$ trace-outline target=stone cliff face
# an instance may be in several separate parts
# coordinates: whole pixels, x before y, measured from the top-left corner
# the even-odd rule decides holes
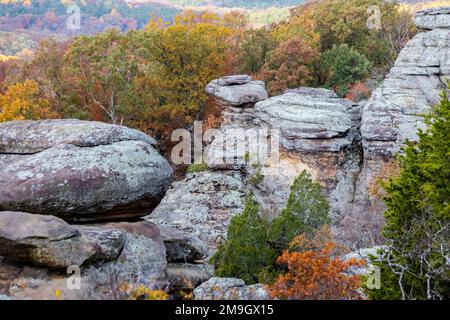
[[[25,299],[57,299],[55,292],[60,292],[63,299],[119,299],[123,294],[117,286],[124,281],[153,288],[165,288],[170,281],[172,289],[192,289],[204,282],[194,293],[198,299],[212,299],[221,296],[231,287],[236,298],[259,299],[266,297],[264,288],[259,285],[246,287],[240,279],[213,279],[213,269],[206,261],[226,239],[228,226],[233,216],[242,212],[246,196],[252,193],[262,206],[262,214],[271,218],[277,216],[285,206],[292,182],[303,170],[307,170],[322,186],[331,206],[332,224],[337,239],[353,248],[371,247],[382,242],[380,231],[382,224],[383,204],[374,190],[378,178],[392,174],[394,157],[406,140],[417,141],[417,129],[425,128],[422,116],[436,103],[450,76],[450,7],[419,12],[415,22],[423,31],[411,40],[401,52],[393,69],[367,103],[359,104],[337,97],[333,91],[314,88],[298,88],[269,99],[264,83],[243,75],[226,77],[212,81],[206,89],[222,108],[222,125],[216,133],[224,136],[233,135],[232,146],[242,143],[245,149],[223,155],[228,141],[216,138],[209,144],[206,159],[209,170],[190,174],[182,181],[175,182],[167,192],[172,177],[172,167],[156,152],[154,139],[132,129],[99,123],[72,120],[23,121],[0,124],[0,298]],[[270,156],[264,164],[252,163],[253,153],[261,151],[251,138],[255,131],[271,132],[257,141],[272,142],[276,131],[280,149],[276,159]],[[80,267],[81,290],[69,290],[63,271],[69,266]],[[142,221],[126,222],[120,220],[139,217],[148,214]],[[87,221],[92,225],[79,225]],[[232,133],[240,129],[238,136]]]
[[[383,209],[378,199],[370,196],[368,190],[373,182],[388,169],[394,157],[407,140],[417,141],[417,131],[425,128],[422,115],[429,112],[431,107],[438,102],[441,91],[447,88],[446,82],[450,77],[450,8],[429,9],[418,13],[415,20],[417,27],[424,30],[410,41],[401,52],[394,66],[379,88],[377,88],[363,110],[361,128],[362,141],[364,160],[355,190],[355,209],[360,212],[364,211],[379,214]]]
[[[428,112],[438,100],[441,90],[446,88],[445,82],[450,73],[450,8],[438,8],[417,13],[416,25],[424,31],[413,38],[402,51],[390,73],[366,104],[356,104],[349,100],[338,98],[333,91],[323,89],[301,88],[290,90],[279,96],[268,98],[263,83],[246,76],[230,76],[212,81],[206,89],[223,109],[220,133],[224,136],[236,129],[261,129],[278,130],[280,147],[279,162],[271,162],[258,166],[252,165],[247,158],[256,150],[245,135],[236,137],[236,142],[245,145],[247,153],[223,153],[228,143],[222,139],[216,139],[209,146],[207,161],[210,170],[215,172],[216,178],[225,179],[230,175],[241,181],[245,187],[241,194],[253,193],[262,206],[262,213],[272,218],[282,210],[289,194],[290,185],[300,172],[307,170],[321,185],[330,202],[334,229],[337,238],[351,247],[358,248],[371,246],[381,243],[380,230],[383,224],[384,205],[380,198],[379,179],[394,172],[393,160],[406,140],[417,141],[417,130],[425,127],[421,115]],[[166,222],[179,229],[198,229],[193,222],[184,223],[193,216],[188,209],[179,211],[175,220],[164,208],[177,205],[173,194],[184,194],[184,185],[193,183],[203,175],[211,173],[202,173],[195,177],[188,177],[187,181],[173,186],[170,197],[164,200],[161,208],[156,209],[155,219],[162,223]],[[225,229],[231,217],[224,217],[221,239],[226,237]],[[221,192],[232,192],[225,184],[221,184]],[[195,197],[209,197],[206,191],[200,191]],[[235,203],[234,210],[226,209],[234,214],[242,206]]]

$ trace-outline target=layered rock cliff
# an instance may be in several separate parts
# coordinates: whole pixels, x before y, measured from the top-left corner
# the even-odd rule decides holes
[[[338,98],[334,92],[324,89],[302,88],[287,91],[279,96],[268,98],[262,82],[253,80],[247,76],[230,76],[212,81],[206,89],[222,108],[222,125],[219,131],[221,138],[213,141],[208,147],[207,160],[210,171],[214,171],[216,179],[225,180],[230,176],[242,182],[245,187],[241,194],[253,193],[262,206],[262,213],[272,218],[282,210],[289,194],[290,185],[299,173],[306,169],[320,183],[331,204],[331,211],[336,237],[349,246],[355,248],[372,246],[382,243],[380,232],[383,222],[384,205],[381,199],[382,192],[379,186],[379,179],[395,173],[394,157],[406,140],[417,141],[417,130],[424,128],[423,116],[438,101],[441,90],[446,88],[445,82],[450,73],[450,8],[439,8],[419,12],[416,17],[416,24],[422,31],[409,42],[400,54],[392,70],[370,99],[364,104],[358,104],[346,99]],[[187,177],[187,181],[174,185],[161,207],[148,217],[180,229],[191,229],[204,236],[213,232],[194,225],[190,210],[178,210],[176,220],[168,209],[177,205],[175,194],[185,195],[184,185],[203,181],[206,172]],[[252,153],[258,151],[251,139],[255,130],[277,130],[280,148],[279,161],[270,161],[255,166],[251,161]],[[231,216],[242,206],[234,204],[233,210],[221,208],[222,212],[230,212],[223,216],[224,228],[211,227],[219,239],[224,239],[226,226]],[[230,145],[227,136],[232,136],[231,145],[243,145],[243,149],[224,152]],[[195,197],[201,199],[210,197],[206,190],[197,192]],[[232,192],[226,184],[218,183],[221,192]],[[236,129],[242,129],[241,134],[235,135]],[[195,201],[194,207],[200,208],[201,204]],[[215,241],[216,245],[224,240]]]

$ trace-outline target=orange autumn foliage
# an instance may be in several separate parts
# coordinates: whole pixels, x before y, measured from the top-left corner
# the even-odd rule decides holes
[[[355,275],[346,275],[345,272],[352,267],[360,267],[365,264],[363,260],[351,259],[345,261],[336,256],[341,248],[330,239],[325,239],[320,231],[314,240],[309,240],[304,236],[300,236],[294,239],[289,250],[284,251],[282,255],[277,259],[277,263],[287,266],[287,272],[280,275],[274,284],[269,287],[269,292],[272,298],[288,300],[322,300],[363,299],[359,290],[361,286],[361,280],[359,276]]]

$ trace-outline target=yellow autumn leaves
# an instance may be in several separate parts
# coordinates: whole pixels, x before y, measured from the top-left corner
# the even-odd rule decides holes
[[[2,95],[0,92],[0,122],[16,120],[51,118],[55,116],[51,110],[49,102],[45,99],[39,97],[39,88],[36,82],[27,79],[25,82],[10,85]]]

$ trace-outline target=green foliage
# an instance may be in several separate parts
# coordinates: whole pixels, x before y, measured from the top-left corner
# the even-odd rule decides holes
[[[245,39],[240,46],[240,50],[237,58],[239,62],[240,66],[240,72],[245,73],[254,74],[258,72],[265,63],[268,52],[272,50],[277,46],[276,42],[268,31],[264,29],[260,29],[255,31],[249,31]]]
[[[203,163],[199,164],[192,164],[188,167],[187,172],[188,173],[192,173],[203,172],[208,170],[208,165],[206,163]]]
[[[319,228],[326,224],[330,224],[329,211],[329,205],[326,199],[321,193],[321,189],[319,184],[313,182],[310,175],[304,170],[295,180],[291,187],[291,191],[286,208],[282,211],[281,215],[273,221],[269,237],[272,244],[280,253],[287,248],[293,239],[300,234],[304,234],[309,237],[313,237]]]
[[[249,183],[252,185],[256,186],[263,182],[263,181],[265,177],[261,172],[261,170],[259,167],[257,171],[249,180]]]
[[[424,132],[420,131],[418,144],[408,143],[399,157],[401,172],[399,176],[390,180],[385,187],[388,194],[385,200],[388,209],[385,214],[386,222],[383,234],[391,246],[390,254],[382,259],[394,275],[382,279],[382,286],[395,288],[398,295],[406,299],[433,299],[448,298],[450,294],[450,269],[448,263],[450,246],[450,102],[447,95],[443,93],[440,102],[426,118],[428,130]],[[392,296],[383,292],[377,295],[371,294],[373,298],[388,298]],[[400,277],[403,290],[402,296],[399,283]]]
[[[288,202],[280,217],[276,218],[272,224],[258,216],[259,206],[253,199],[248,199],[243,214],[233,217],[228,230],[228,238],[226,243],[220,247],[213,259],[217,275],[225,277],[235,277],[244,279],[247,284],[259,282],[268,283],[276,279],[281,267],[276,264],[276,259],[289,245],[294,238],[302,234],[312,238],[321,227],[330,222],[328,214],[329,206],[325,199],[320,192],[320,187],[317,183],[313,183],[310,176],[304,171],[294,182]]]
[[[346,44],[342,44],[338,46],[333,46],[333,48],[325,52],[321,57],[321,67],[326,86],[335,89],[342,97],[348,91],[349,85],[360,81],[368,77],[371,71],[372,65],[366,58],[366,57],[350,47]]]
[[[398,300],[402,299],[401,293],[398,286],[399,277],[390,269],[388,265],[380,261],[378,257],[371,257],[371,264],[375,267],[379,268],[380,272],[381,285],[380,288],[369,289],[366,285],[363,289],[365,293],[370,300]],[[382,254],[381,250],[378,254]],[[364,280],[363,283],[367,283]]]
[[[316,29],[319,33],[322,52],[332,48],[335,45],[346,44],[363,54],[372,62],[376,65],[382,65],[388,53],[386,40],[383,36],[383,32],[388,30],[389,26],[395,23],[395,21],[399,14],[398,6],[395,2],[391,2],[380,0],[322,0],[317,2],[317,7],[315,11],[317,25]],[[376,29],[370,30],[367,26],[367,22],[374,13],[368,10],[370,6],[377,6],[382,14],[381,20],[383,31]]]
[[[275,251],[269,245],[268,238],[269,223],[258,216],[259,206],[253,199],[248,199],[243,213],[232,218],[228,231],[227,240],[225,244],[221,246],[215,255],[212,260],[216,268],[216,275],[226,277],[234,277],[242,279],[248,284],[257,283],[259,273],[266,267],[273,265],[277,256]]]
[[[302,38],[297,37],[283,42],[275,49],[269,52],[268,56],[260,72],[260,77],[266,82],[268,91],[273,95],[282,93],[284,90],[298,87],[304,85],[313,85],[317,83],[315,78],[314,71],[318,57],[318,51],[304,42]]]

